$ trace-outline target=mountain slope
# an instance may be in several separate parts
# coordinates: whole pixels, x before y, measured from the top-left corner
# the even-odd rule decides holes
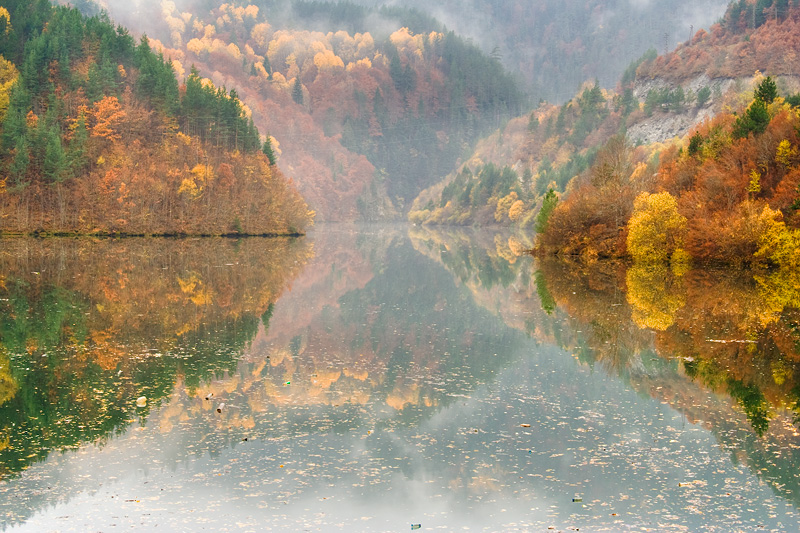
[[[361,10],[353,16],[341,16],[349,4],[297,3],[290,13],[288,2],[256,2],[238,7],[228,3],[216,8],[193,2],[164,3],[160,20],[143,20],[112,3],[111,14],[136,25],[137,29],[159,39],[152,44],[173,60],[180,75],[194,65],[217,85],[242,87],[241,95],[253,112],[254,123],[277,138],[282,152],[278,163],[289,171],[322,220],[348,220],[392,216],[394,203],[399,208],[451,169],[466,148],[506,117],[519,112],[522,100],[518,86],[497,61],[422,14],[398,8],[390,10]],[[299,28],[312,28],[325,25],[326,31]]]
[[[571,193],[554,209],[538,242],[540,251],[593,256],[630,256],[639,261],[685,260],[689,256],[699,261],[771,266],[794,270],[800,263],[800,233],[797,213],[800,178],[798,97],[784,91],[793,84],[791,76],[775,80],[757,73],[753,87],[736,82],[722,98],[726,104],[722,111],[648,161],[636,161],[636,153],[623,143],[605,149],[620,164],[606,169],[598,163],[574,182]],[[736,14],[743,4],[733,4],[722,25],[714,25],[709,33],[701,32],[687,50],[679,50],[669,58],[642,63],[636,78],[674,79],[672,92],[682,90],[674,70],[683,66],[687,77],[713,74],[724,67],[726,75],[750,76],[749,68],[775,68],[777,74],[789,74],[774,62],[774,52],[788,57],[799,52],[796,42],[786,38],[800,21],[800,8],[790,5],[773,20],[763,20],[755,27],[749,26]],[[708,55],[708,59],[694,63],[692,58]],[[764,1],[765,11],[778,6]],[[737,59],[730,64],[732,51],[738,51]],[[648,171],[635,172],[643,164]]]
[[[54,8],[45,0],[34,2],[6,2],[0,13],[0,48],[2,135],[0,154],[3,178],[0,182],[0,231],[17,233],[48,232],[164,234],[293,233],[302,231],[314,218],[295,189],[261,151],[261,141],[250,117],[233,90],[229,92],[191,77],[185,90],[180,92],[172,66],[143,39],[138,45],[124,28],[114,26],[104,15],[85,18],[76,10],[63,7]]]

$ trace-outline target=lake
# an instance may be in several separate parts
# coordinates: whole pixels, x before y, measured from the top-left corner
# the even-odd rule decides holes
[[[437,230],[403,226],[329,226],[298,239],[7,239],[0,242],[0,520],[4,531],[113,531],[117,529],[251,531],[447,531],[792,531],[800,529],[800,280],[791,273],[630,268],[621,263],[572,264],[520,254],[530,243],[522,236],[478,230]]]

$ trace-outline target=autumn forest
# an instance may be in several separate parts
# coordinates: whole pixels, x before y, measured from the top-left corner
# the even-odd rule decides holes
[[[158,529],[373,531],[439,530],[514,531],[800,531],[800,0],[407,0],[0,0],[0,529],[7,531]]]

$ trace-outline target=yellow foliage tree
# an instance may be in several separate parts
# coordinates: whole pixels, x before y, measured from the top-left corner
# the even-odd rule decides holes
[[[11,89],[16,82],[18,77],[18,72],[14,64],[8,61],[0,54],[0,124],[5,120],[10,100],[10,93]],[[2,12],[0,10],[0,17],[2,17]],[[0,8],[2,11],[4,8]]]
[[[112,96],[107,96],[94,104],[92,112],[95,122],[91,133],[93,137],[99,137],[114,141],[119,140],[121,136],[119,129],[120,124],[126,116],[126,112],[122,108],[120,103],[116,97]]]
[[[211,184],[215,178],[214,169],[210,165],[197,164],[192,170],[191,172],[195,179],[197,181],[206,186]]]
[[[636,199],[634,203],[634,211],[628,223],[627,249],[631,257],[638,262],[664,262],[677,250],[681,249],[686,229],[687,219],[678,213],[676,199],[667,192],[652,194],[643,192]]]
[[[11,374],[10,359],[4,349],[3,347],[0,352],[0,406],[16,396],[18,389],[18,384]]]
[[[518,200],[518,196],[516,192],[512,191],[508,195],[497,201],[497,205],[494,217],[496,221],[500,222],[505,216],[509,214],[509,211],[512,205]]]
[[[757,226],[760,230],[757,235],[758,239],[758,249],[754,255],[754,259],[765,261],[783,268],[796,269],[800,268],[800,231],[786,227],[783,221],[781,212],[764,206],[757,218]]]
[[[202,190],[193,179],[189,178],[184,178],[178,190],[178,193],[187,197],[192,200],[196,200],[202,196]]]
[[[746,191],[752,195],[758,194],[761,190],[760,180],[761,178],[761,173],[754,169],[750,172],[750,180]]]
[[[509,209],[508,214],[509,218],[512,222],[516,222],[522,217],[525,212],[525,205],[522,200],[518,200],[513,203]]]
[[[313,61],[316,67],[320,70],[327,69],[344,68],[344,62],[330,50],[323,50],[315,55]]]
[[[779,144],[777,148],[775,160],[787,169],[788,169],[792,166],[798,155],[798,149],[792,145],[790,141],[784,139]]]
[[[0,6],[0,20],[5,19],[5,26],[4,32],[7,36],[12,29],[11,21],[11,17],[9,11],[4,7]]]

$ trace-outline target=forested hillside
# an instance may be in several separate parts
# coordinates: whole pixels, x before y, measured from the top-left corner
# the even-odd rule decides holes
[[[475,152],[458,171],[444,181],[422,192],[412,206],[408,219],[415,223],[470,225],[507,225],[530,228],[535,224],[534,215],[548,191],[563,192],[572,178],[587,169],[594,160],[600,145],[611,136],[623,131],[639,103],[629,90],[621,97],[603,90],[598,83],[585,85],[577,97],[560,106],[544,103],[528,116],[513,119],[501,130],[479,142]]]
[[[109,4],[111,14],[154,39],[153,46],[172,59],[180,79],[194,66],[217,86],[238,87],[258,127],[275,137],[279,165],[297,180],[301,191],[323,220],[374,219],[392,217],[423,189],[451,171],[460,156],[481,136],[496,128],[503,119],[521,113],[523,97],[518,85],[500,63],[423,13],[402,8],[365,8],[350,3],[256,1],[217,5],[187,1],[163,2],[157,18],[142,18],[143,4]]]
[[[122,26],[115,26],[103,15],[86,18],[74,9],[53,6],[46,0],[32,2],[5,1],[0,13],[0,120],[2,127],[0,158],[4,178],[0,182],[0,231],[17,233],[44,232],[160,234],[282,233],[303,231],[313,216],[290,182],[284,178],[263,152],[258,132],[236,94],[190,76],[180,89],[171,64],[151,49],[147,39],[135,40]]]
[[[797,107],[800,98],[781,89],[790,85],[793,66],[778,64],[786,57],[792,57],[800,51],[792,38],[800,21],[800,9],[792,3],[734,2],[722,23],[696,36],[691,47],[677,51],[668,58],[649,60],[638,67],[637,77],[671,79],[676,69],[685,66],[685,78],[701,75],[749,76],[747,69],[754,67],[785,76],[779,80],[757,73],[753,88],[732,86],[727,96],[727,108],[654,156],[652,150],[634,149],[623,139],[615,140],[603,149],[604,158],[597,161],[590,170],[575,180],[570,192],[544,223],[538,241],[539,251],[592,256],[630,256],[639,261],[700,261],[796,268],[800,263],[800,232],[798,223],[800,160],[798,156],[800,114]],[[749,22],[755,12],[755,24]]]
[[[641,260],[661,260],[674,256],[682,261],[691,257],[698,261],[793,266],[798,264],[798,148],[797,69],[789,59],[800,51],[795,44],[800,10],[794,3],[736,2],[721,21],[664,57],[651,52],[629,66],[614,95],[590,84],[563,106],[542,105],[527,118],[514,119],[506,128],[478,144],[478,150],[456,174],[419,195],[409,216],[413,222],[440,224],[495,224],[523,226],[538,231],[537,249],[542,253],[580,254],[587,258],[632,256]],[[698,124],[684,137],[637,147],[625,133],[680,119],[687,125]],[[750,22],[755,11],[769,16]]]

